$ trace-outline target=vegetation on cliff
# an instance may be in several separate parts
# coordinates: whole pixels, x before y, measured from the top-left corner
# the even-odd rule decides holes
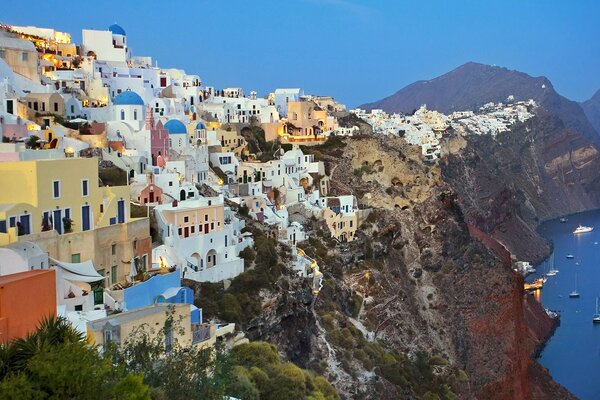
[[[175,340],[168,352],[162,339],[165,329],[181,329],[179,323],[169,316],[165,325],[159,329],[144,325],[139,326],[125,341],[121,347],[110,346],[101,353],[95,346],[89,346],[81,335],[65,320],[61,318],[44,320],[37,331],[26,338],[16,340],[6,345],[0,345],[0,399],[38,399],[53,398],[150,400],[183,399],[221,400],[226,396],[237,396],[245,400],[293,398],[311,400],[335,400],[339,398],[337,392],[325,379],[292,364],[283,362],[272,345],[259,342],[240,345],[228,352],[219,345],[214,348],[183,347]]]

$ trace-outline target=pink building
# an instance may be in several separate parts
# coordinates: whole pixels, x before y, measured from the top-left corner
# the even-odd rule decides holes
[[[145,126],[150,132],[151,149],[150,149],[153,166],[159,166],[157,161],[158,161],[159,154],[163,159],[168,156],[169,150],[169,132],[163,128],[163,125],[161,121],[155,124],[152,110],[148,110],[146,114],[146,119]]]
[[[154,180],[154,174],[149,174],[149,184],[142,190],[138,199],[141,204],[153,204],[155,203],[162,204],[163,190],[159,186],[155,185]]]

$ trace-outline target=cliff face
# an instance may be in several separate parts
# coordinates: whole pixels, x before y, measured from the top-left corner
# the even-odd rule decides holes
[[[308,223],[313,240],[299,245],[317,259],[325,276],[325,287],[313,303],[301,283],[286,284],[265,297],[262,314],[254,320],[249,331],[253,338],[275,341],[289,358],[326,376],[347,399],[413,399],[433,392],[441,398],[450,398],[450,390],[463,399],[572,399],[563,388],[553,382],[549,374],[533,360],[534,351],[552,330],[552,323],[538,304],[523,293],[522,280],[489,249],[471,237],[464,221],[463,204],[438,167],[421,163],[419,149],[405,144],[402,139],[362,139],[348,139],[346,146],[332,155],[323,155],[332,173],[333,190],[339,194],[351,192],[356,194],[360,205],[373,208],[355,242],[341,245],[329,240],[313,239],[326,236],[323,227],[315,222]]]
[[[562,121],[542,108],[537,108],[535,117],[520,125],[514,126],[510,132],[500,134],[497,138],[473,135],[466,138],[453,138],[445,148],[447,156],[442,164],[443,175],[459,196],[459,201],[468,221],[495,238],[520,259],[538,262],[547,252],[547,246],[534,230],[541,220],[600,207],[600,156],[594,140],[566,127]]]

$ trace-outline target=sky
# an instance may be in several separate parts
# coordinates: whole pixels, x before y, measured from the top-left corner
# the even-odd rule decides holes
[[[308,94],[330,95],[350,107],[386,97],[414,81],[434,78],[470,61],[501,66],[549,78],[559,93],[573,100],[582,101],[591,97],[600,87],[600,0],[411,0],[238,0],[100,1],[62,0],[44,1],[3,0],[0,23],[49,27],[71,33],[73,41],[81,43],[81,29],[104,29],[116,22],[124,28],[133,54],[152,57],[162,68],[179,68],[201,77],[204,85],[218,88],[242,87],[246,93],[255,89],[262,97],[279,87],[301,87]]]

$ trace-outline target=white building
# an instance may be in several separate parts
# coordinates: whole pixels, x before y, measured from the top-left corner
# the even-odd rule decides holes
[[[219,282],[225,279],[231,279],[244,271],[244,262],[239,257],[239,252],[253,243],[251,235],[240,233],[245,223],[236,218],[234,214],[228,207],[224,207],[223,196],[203,198],[156,206],[155,211],[160,234],[163,240],[164,244],[153,250],[153,259],[181,268],[183,277],[199,281]]]
[[[109,26],[107,31],[91,30],[82,30],[82,53],[87,56],[93,55],[98,61],[105,61],[119,65],[125,65],[130,57],[126,34],[123,28],[116,24]]]

